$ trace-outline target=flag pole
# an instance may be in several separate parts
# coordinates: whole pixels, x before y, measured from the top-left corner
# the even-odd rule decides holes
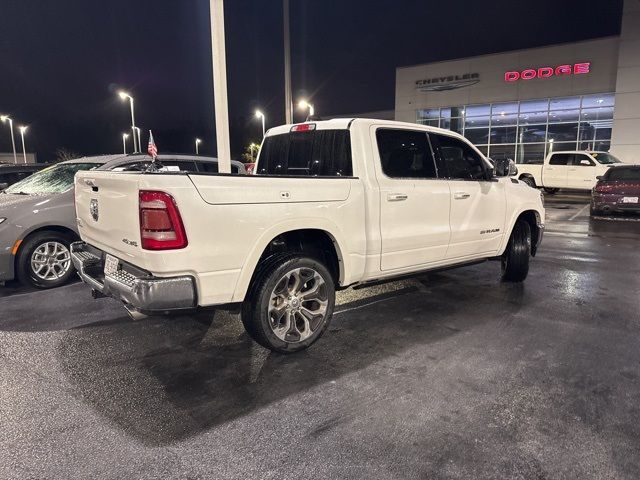
[[[231,173],[230,143],[229,132],[229,125],[225,47],[224,14],[224,0],[210,0],[210,11],[212,46],[213,81],[214,93],[214,104],[218,163],[220,173]]]

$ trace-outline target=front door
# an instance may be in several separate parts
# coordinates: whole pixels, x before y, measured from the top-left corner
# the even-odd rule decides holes
[[[381,270],[385,271],[418,269],[421,265],[425,265],[444,260],[450,236],[449,218],[450,194],[448,181],[438,179],[432,151],[429,144],[426,132],[418,130],[377,127],[372,127],[372,139],[377,146],[376,174],[380,198]]]
[[[486,180],[486,171],[489,167],[484,159],[471,145],[459,138],[443,134],[431,134],[432,143],[436,146],[439,168],[446,172],[451,193],[450,221],[451,231],[450,244],[446,254],[447,259],[467,259],[495,255],[505,234],[504,230],[506,209],[506,201],[504,184],[496,179]]]
[[[564,153],[553,153],[548,162],[543,165],[543,186],[550,188],[568,188],[568,176],[572,154]]]
[[[568,188],[583,189],[590,189],[594,187],[597,181],[596,176],[600,174],[599,169],[594,160],[589,155],[581,153],[572,154],[572,156],[568,171]]]

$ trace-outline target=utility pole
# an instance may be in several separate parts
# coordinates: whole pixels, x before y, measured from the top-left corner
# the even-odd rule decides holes
[[[290,19],[289,0],[283,0],[283,12],[284,34],[284,66],[285,88],[285,112],[286,124],[290,124],[293,123],[293,106],[291,80],[291,65],[290,42]]]
[[[226,66],[224,16],[224,0],[210,0],[210,11],[212,46],[213,81],[215,118],[218,164],[220,173],[231,173],[230,145]]]

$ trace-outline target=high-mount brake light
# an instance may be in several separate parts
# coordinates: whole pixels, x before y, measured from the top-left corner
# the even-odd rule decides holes
[[[316,124],[304,123],[305,124],[301,124],[293,126],[290,131],[293,132],[302,132],[311,131],[315,130],[316,126]]]
[[[157,250],[180,249],[187,247],[188,243],[182,219],[176,203],[173,197],[165,192],[155,191],[140,191],[139,198],[140,231],[142,248],[146,250]]]

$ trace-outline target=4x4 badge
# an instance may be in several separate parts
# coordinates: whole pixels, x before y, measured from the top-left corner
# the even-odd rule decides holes
[[[98,221],[99,217],[99,211],[98,200],[96,199],[91,199],[89,207],[90,213],[94,221]]]

